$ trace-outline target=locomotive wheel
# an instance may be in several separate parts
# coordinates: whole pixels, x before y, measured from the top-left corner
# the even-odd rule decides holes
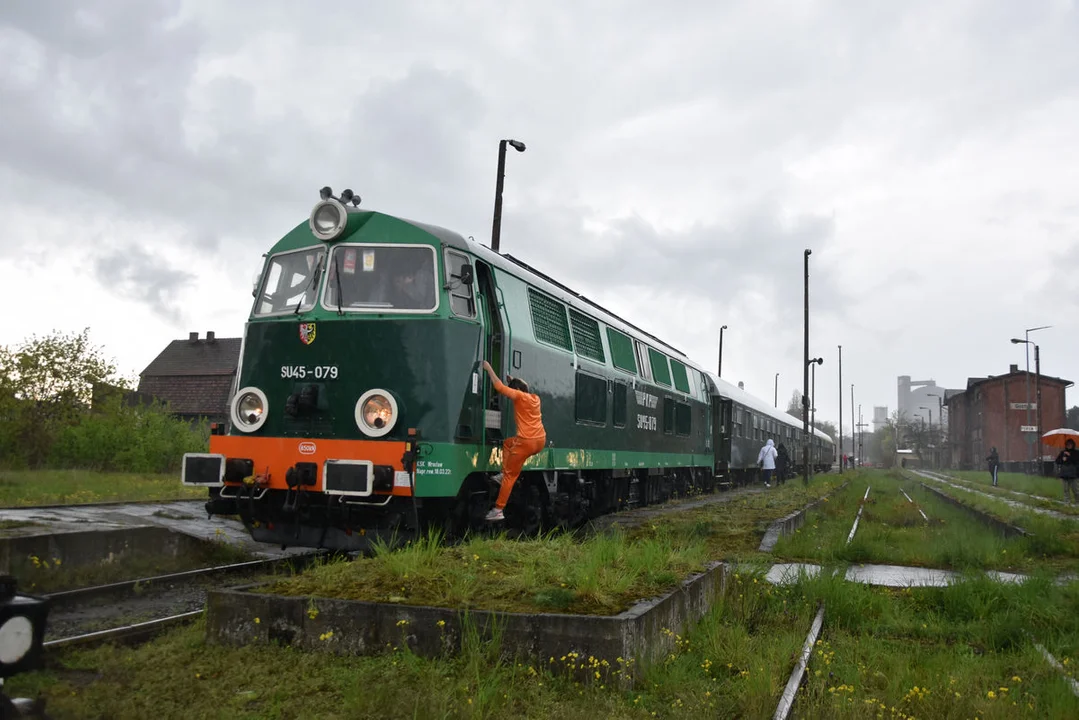
[[[546,496],[537,483],[530,479],[520,489],[524,492],[518,497],[512,497],[506,508],[507,525],[517,530],[520,536],[532,536],[538,534],[546,522]]]

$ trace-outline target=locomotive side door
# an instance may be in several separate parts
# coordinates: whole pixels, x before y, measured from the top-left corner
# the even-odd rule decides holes
[[[733,415],[732,402],[714,394],[712,407],[713,411],[712,427],[715,440],[714,444],[715,474],[722,484],[731,482],[730,474],[731,454],[731,442]]]
[[[506,349],[508,345],[508,327],[500,301],[491,266],[480,260],[475,261],[478,288],[477,297],[484,329],[483,352],[483,359],[487,360],[500,378],[504,378],[506,370]],[[485,400],[484,440],[485,444],[500,444],[503,439],[504,415],[503,410],[508,407],[504,398],[494,390],[492,383],[486,373],[481,373],[484,390],[483,396]]]

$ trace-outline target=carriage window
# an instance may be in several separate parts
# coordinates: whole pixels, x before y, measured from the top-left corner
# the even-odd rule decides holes
[[[332,310],[378,312],[431,312],[438,304],[435,252],[432,247],[423,245],[413,246],[364,244],[360,245],[338,245],[333,250],[326,269],[328,280],[323,300],[324,307]]]
[[[453,251],[447,250],[445,256],[447,287],[449,293],[451,310],[457,316],[468,318],[475,317],[475,307],[472,288],[472,284],[465,284],[461,279],[462,269],[469,265],[468,258],[463,254]]]
[[[303,312],[311,309],[314,305],[320,278],[322,273],[325,250],[321,247],[314,247],[303,250],[284,253],[274,256],[270,261],[265,272],[255,305],[254,315],[268,315],[298,311]]]

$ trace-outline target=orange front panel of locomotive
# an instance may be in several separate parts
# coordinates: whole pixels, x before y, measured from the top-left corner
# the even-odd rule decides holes
[[[341,440],[263,437],[248,437],[236,435],[210,435],[210,453],[220,454],[228,458],[248,458],[254,462],[254,474],[260,487],[287,491],[286,472],[300,462],[313,463],[318,467],[317,482],[312,486],[303,486],[303,491],[322,492],[324,463],[328,460],[356,460],[369,461],[375,465],[390,466],[397,472],[403,471],[402,457],[408,448],[405,442],[365,440]],[[394,482],[392,495],[410,496],[410,488]]]

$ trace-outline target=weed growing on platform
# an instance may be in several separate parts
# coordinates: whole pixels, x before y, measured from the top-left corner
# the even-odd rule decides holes
[[[811,492],[793,483],[773,492],[748,495],[726,502],[687,508],[668,508],[628,525],[608,524],[608,529],[588,535],[584,540],[573,534],[554,532],[530,541],[504,537],[475,536],[458,545],[446,547],[438,533],[431,533],[400,549],[395,542],[376,543],[374,557],[347,562],[333,562],[267,587],[267,593],[492,610],[531,612],[540,611],[585,614],[617,614],[637,601],[669,592],[694,573],[704,570],[709,561],[753,557],[767,524],[829,491],[840,480],[832,478],[816,482]]]
[[[513,611],[554,611],[587,614],[616,614],[638,600],[664,592],[688,576],[705,568],[707,557],[704,540],[665,532],[630,542],[623,531],[617,529],[579,541],[571,534],[555,533],[530,541],[477,537],[452,547],[444,546],[437,531],[394,551],[391,543],[376,544],[374,557],[352,561],[333,562],[268,587],[271,593],[438,606]]]

